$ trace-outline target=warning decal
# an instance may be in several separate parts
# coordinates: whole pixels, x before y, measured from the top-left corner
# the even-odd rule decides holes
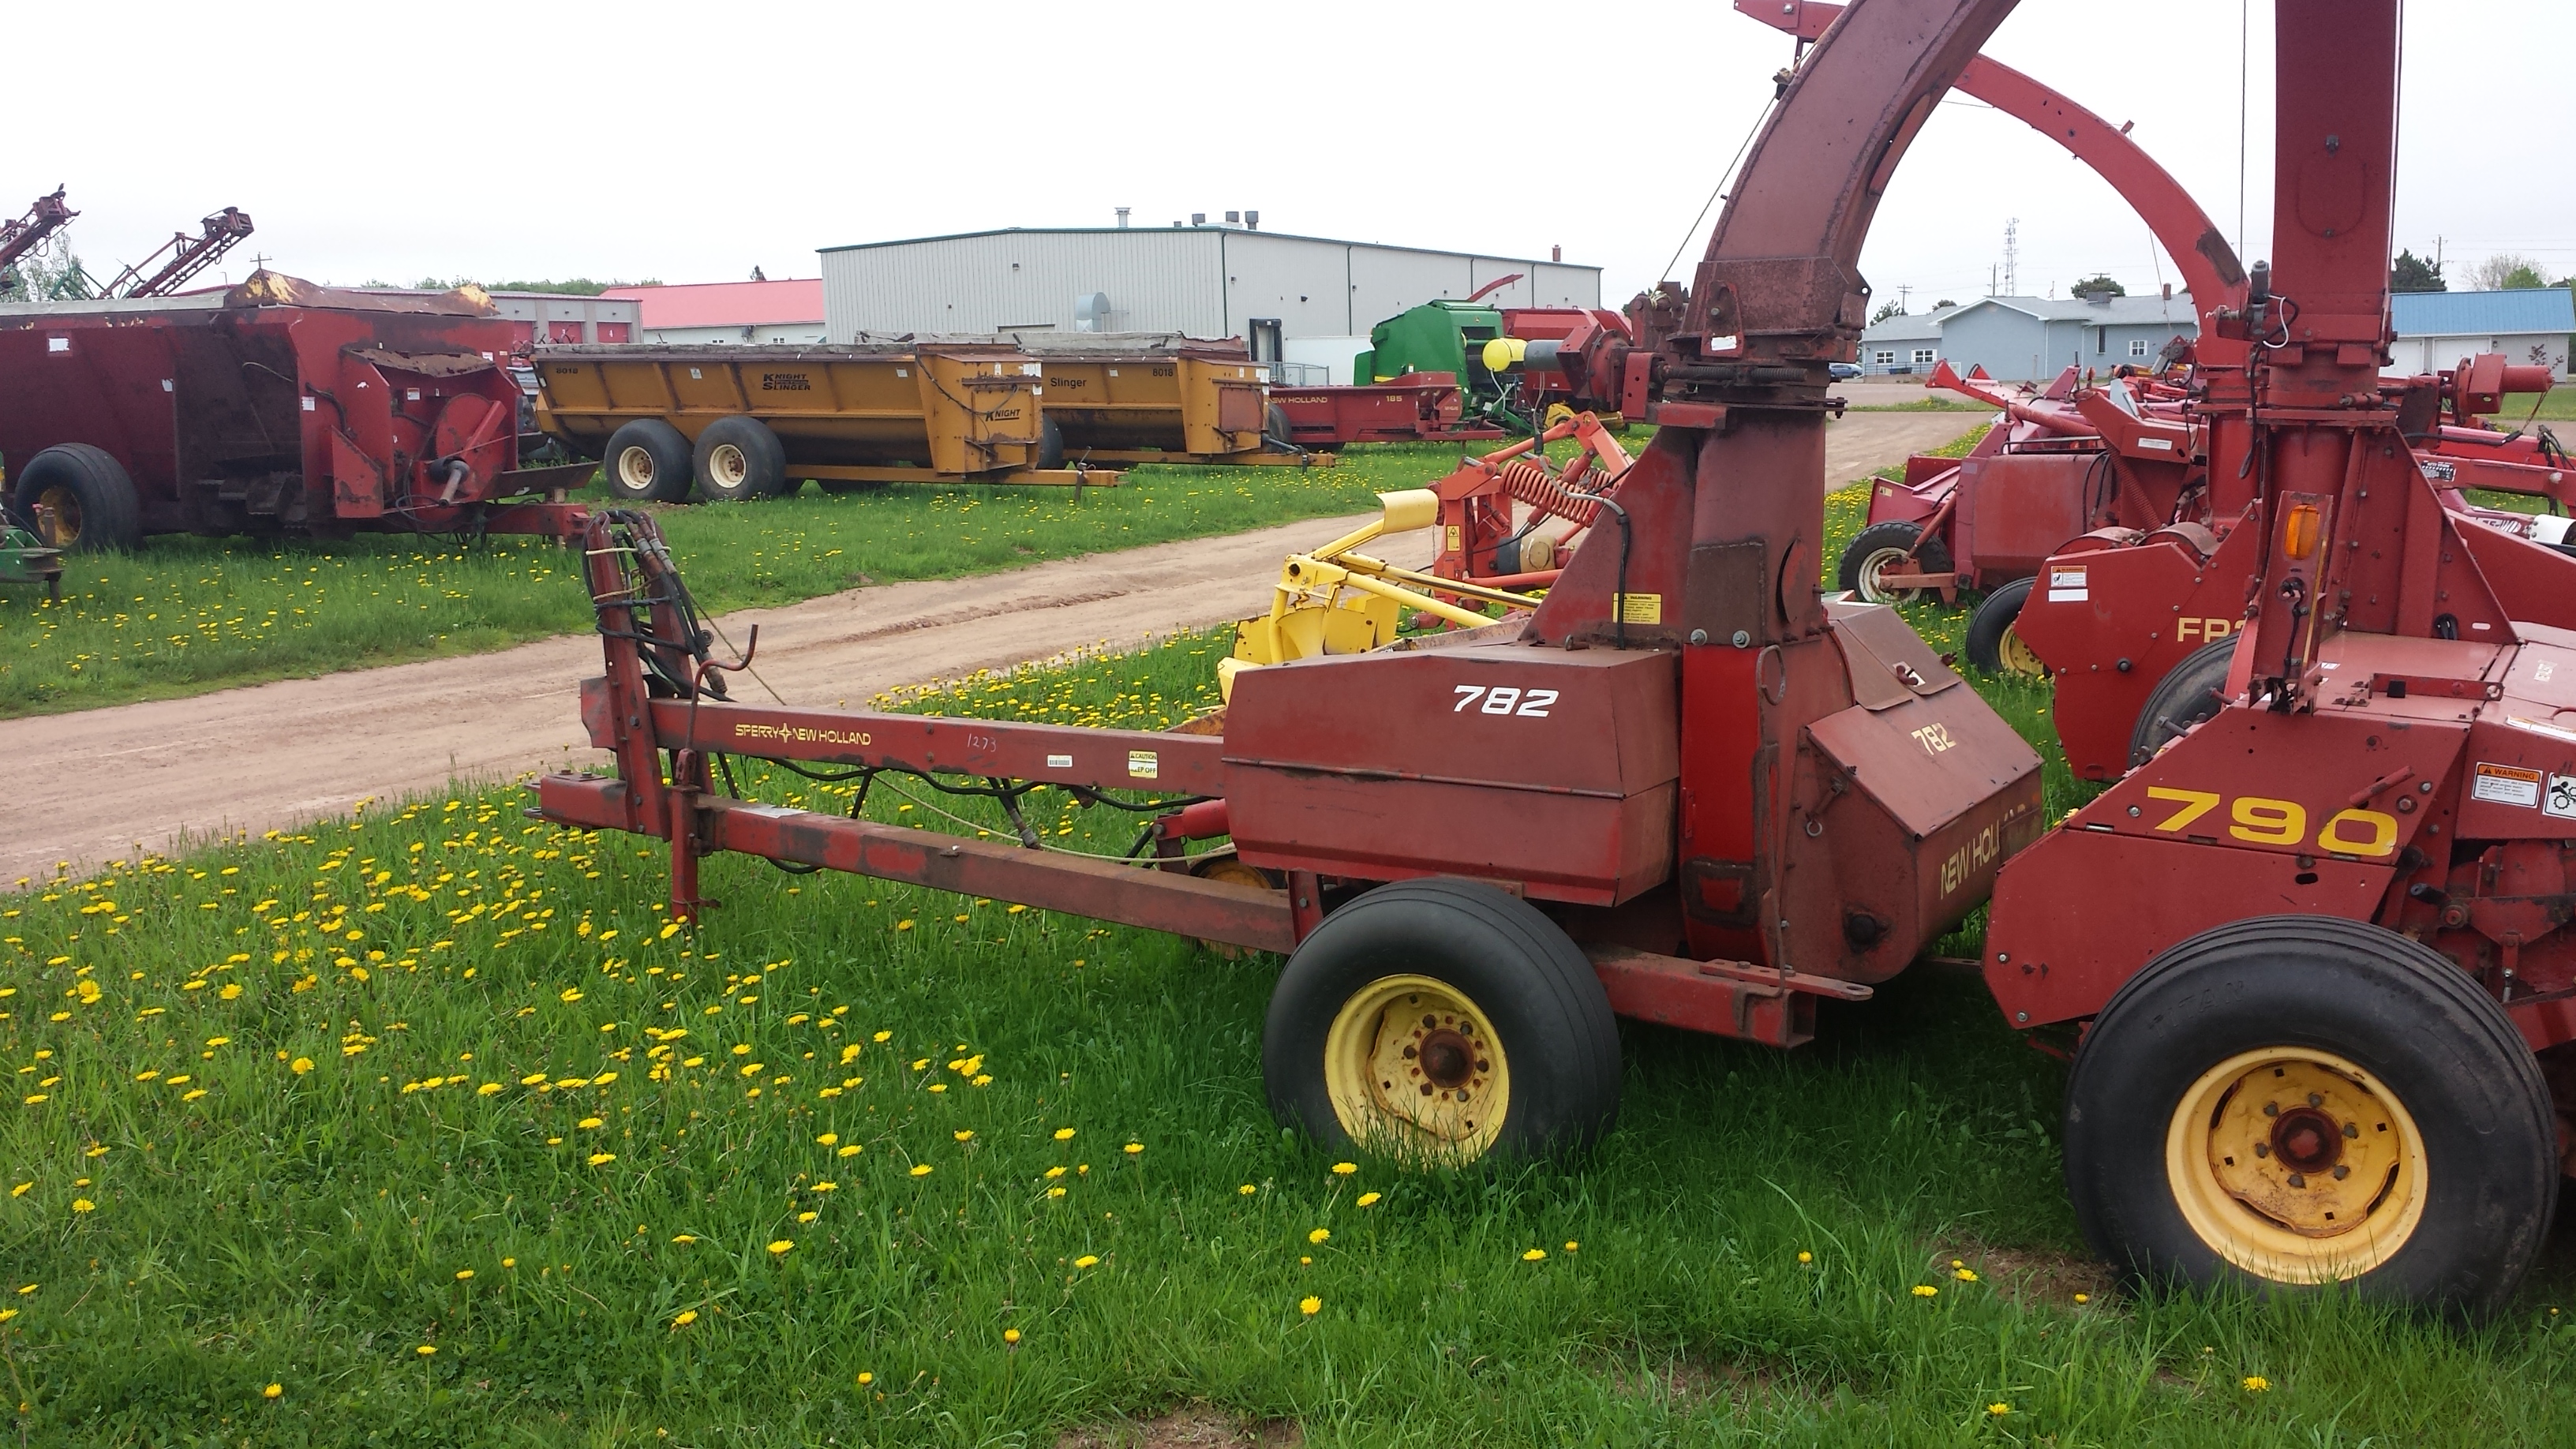
[[[2525,807],[2538,807],[2541,802],[2541,793],[2544,777],[2541,771],[2487,762],[2479,762],[2475,765],[2472,795],[2474,800]]]
[[[2576,817],[2576,776],[2551,775],[2543,807],[2546,814],[2557,817]]]
[[[1158,755],[1156,751],[1130,750],[1128,757],[1128,774],[1131,778],[1148,779],[1158,779]]]
[[[2049,568],[2047,601],[2052,602],[2088,602],[2089,598],[2087,568],[2083,565],[2056,565]]]

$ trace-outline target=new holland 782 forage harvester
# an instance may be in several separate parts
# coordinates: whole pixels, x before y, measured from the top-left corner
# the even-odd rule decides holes
[[[553,774],[537,784],[542,819],[668,838],[675,912],[700,915],[699,858],[723,850],[907,881],[1289,954],[1265,1023],[1264,1071],[1274,1112],[1328,1142],[1447,1160],[1581,1145],[1611,1125],[1620,1084],[1614,1014],[1786,1046],[1809,1036],[1816,999],[1861,1000],[2000,884],[1989,934],[1988,982],[2016,1024],[2083,1023],[2065,1118],[2069,1183],[2085,1229],[2107,1258],[2150,1278],[2322,1282],[2474,1312],[2500,1303],[2529,1262],[2555,1202],[2554,1115],[2535,1051],[2576,1036],[2567,852],[2576,832],[2575,640],[2496,609],[2380,397],[2396,58],[2396,0],[2280,0],[2278,265],[2244,310],[2251,401],[2241,427],[2262,477],[2266,553],[2228,707],[2020,856],[2042,832],[2038,758],[1887,608],[1819,595],[1828,364],[1852,355],[1869,303],[1856,261],[1879,195],[1925,117],[2006,14],[2012,0],[1856,0],[1803,58],[1738,177],[1691,289],[1646,336],[1571,336],[1559,356],[1600,384],[1645,358],[1659,427],[1535,611],[1488,627],[1236,672],[1220,732],[1128,732],[737,704],[648,518],[598,515],[588,552],[608,671],[584,686],[584,716],[619,777]],[[741,800],[715,788],[724,755],[1155,796],[1164,858],[1137,866]],[[1395,495],[1388,512],[1427,522],[1436,500]],[[1196,874],[1184,843],[1230,839]]]

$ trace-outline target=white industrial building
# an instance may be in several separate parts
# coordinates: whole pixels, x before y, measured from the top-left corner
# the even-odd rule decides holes
[[[2480,292],[2398,293],[2390,298],[2396,342],[2390,371],[2397,374],[2430,373],[2456,366],[2463,359],[2483,353],[2502,353],[2511,365],[2547,365],[2555,378],[2567,378],[2571,336],[2576,330],[2576,305],[2567,286]]]
[[[847,343],[862,333],[1157,332],[1244,339],[1257,358],[1309,366],[1300,382],[1350,383],[1350,365],[1375,323],[1433,299],[1465,297],[1502,277],[1519,276],[1485,297],[1490,305],[1595,308],[1602,304],[1599,267],[1279,234],[1231,224],[1160,228],[1010,229],[827,248],[820,251],[828,340]]]

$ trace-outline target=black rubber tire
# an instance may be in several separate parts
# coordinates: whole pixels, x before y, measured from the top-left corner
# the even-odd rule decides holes
[[[2205,644],[2175,663],[2149,694],[2134,724],[2128,762],[2133,769],[2151,759],[2166,743],[2186,732],[2190,727],[2217,714],[2223,704],[2223,691],[2238,636],[2231,636]]]
[[[1949,571],[1954,564],[1946,546],[1938,537],[1916,546],[1923,533],[1920,525],[1913,522],[1893,521],[1865,526],[1846,547],[1838,564],[1838,580],[1843,591],[1858,593],[1876,603],[1915,596],[1921,590],[1902,590],[1876,599],[1863,591],[1866,570],[1874,557],[1895,553],[1913,552],[1918,566],[1933,573]]]
[[[1489,886],[1431,878],[1377,887],[1330,914],[1292,954],[1271,996],[1263,1032],[1263,1075],[1271,1109],[1281,1124],[1302,1130],[1335,1151],[1361,1151],[1335,1113],[1326,1083],[1324,1043],[1344,1003],[1380,977],[1412,973],[1442,982],[1484,1013],[1509,1065],[1510,1095],[1504,1121],[1485,1155],[1527,1158],[1582,1151],[1615,1125],[1620,1089],[1619,1039],[1607,996],[1585,956],[1561,928],[1530,904]]]
[[[638,419],[624,424],[612,434],[602,455],[602,479],[611,496],[623,501],[677,503],[687,499],[692,475],[692,450],[688,441],[674,426],[660,419]]]
[[[784,489],[786,464],[783,445],[767,424],[749,416],[735,415],[714,420],[700,433],[692,453],[691,474],[697,494],[705,501],[723,503],[743,502],[772,496]],[[739,475],[716,476],[720,456],[739,459]]]
[[[1284,407],[1276,403],[1266,403],[1263,416],[1263,440],[1270,449],[1284,451],[1297,449],[1297,445],[1292,441],[1290,420]]]
[[[1060,426],[1052,417],[1042,417],[1035,464],[1036,468],[1043,471],[1062,470],[1065,466],[1065,446]]]
[[[15,513],[33,529],[37,503],[50,491],[61,494],[77,513],[63,513],[57,519],[67,552],[89,553],[138,548],[142,541],[139,499],[128,472],[111,454],[91,444],[60,444],[38,451],[15,476],[12,489]]]
[[[2282,1292],[2315,1291],[2259,1279],[2220,1257],[2183,1216],[2165,1162],[2168,1128],[2177,1104],[2205,1072],[2239,1053],[2284,1046],[2330,1050],[2374,1074],[2412,1117],[2424,1143],[2426,1197],[2420,1220],[2395,1254],[2345,1285],[2369,1297],[2476,1320],[2504,1305],[2541,1249],[2554,1213],[2560,1176],[2552,1101],[2536,1060],[2503,1010],[2467,974],[2428,947],[2377,927],[2338,918],[2282,915],[2244,919],[2202,933],[2162,953],[2114,994],[2082,1042],[2064,1097],[2064,1159],[2067,1188],[2080,1226],[2096,1253],[2141,1283],[2209,1288],[2228,1283]]]
[[[1973,611],[1965,632],[1963,655],[1975,669],[1990,675],[2004,672],[2001,654],[2006,635],[2011,631],[2032,590],[2035,580],[2026,578],[2009,582],[1988,593]]]

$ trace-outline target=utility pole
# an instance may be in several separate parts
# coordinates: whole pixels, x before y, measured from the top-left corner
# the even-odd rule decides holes
[[[1899,315],[1910,315],[1909,303],[1910,299],[1910,285],[1900,284],[1898,288],[1899,292]]]
[[[2018,217],[2008,219],[2005,237],[2002,271],[2003,295],[2018,295],[2017,266],[2018,249],[2017,244]]]

